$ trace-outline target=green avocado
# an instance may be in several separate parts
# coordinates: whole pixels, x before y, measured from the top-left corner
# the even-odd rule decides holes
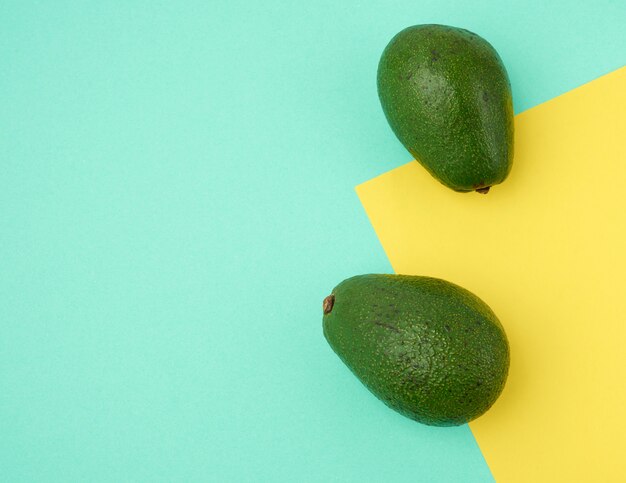
[[[352,277],[340,283],[323,302],[323,330],[328,343],[347,366],[369,390],[391,408],[408,417],[422,423],[437,426],[452,426],[466,423],[480,416],[492,406],[504,388],[509,366],[509,347],[503,327],[489,307],[474,294],[454,284],[435,278],[416,276],[371,274]]]
[[[514,118],[510,83],[504,66],[496,51],[486,40],[467,30],[443,25],[418,25],[407,28],[396,35],[386,47],[379,62],[377,80],[378,92],[384,113],[394,133],[411,154],[440,182],[456,191],[462,192],[475,191],[486,193],[490,187],[504,181],[511,169],[513,158]]]

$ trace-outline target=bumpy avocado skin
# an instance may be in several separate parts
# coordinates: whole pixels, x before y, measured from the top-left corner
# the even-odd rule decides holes
[[[332,308],[323,317],[323,331],[328,343],[346,365],[369,390],[391,408],[412,419],[425,424],[437,426],[452,426],[466,423],[480,416],[491,407],[502,391],[505,384],[509,366],[509,347],[503,328],[495,315],[487,305],[470,292],[456,285],[439,279],[415,276],[370,274],[353,277],[342,282],[332,292]],[[325,302],[325,313],[329,307]]]
[[[511,88],[507,73],[501,60],[494,48],[484,39],[464,29],[440,25],[417,25],[406,29],[397,34],[386,47],[379,62],[377,81],[379,97],[386,117],[394,133],[411,154],[439,181],[454,190],[464,192],[484,189],[503,182],[510,171],[513,159],[514,119]]]

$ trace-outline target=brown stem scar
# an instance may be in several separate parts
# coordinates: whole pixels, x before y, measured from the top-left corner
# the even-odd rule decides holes
[[[326,315],[330,313],[332,311],[335,299],[335,296],[331,294],[331,295],[327,296],[323,301],[323,314]]]

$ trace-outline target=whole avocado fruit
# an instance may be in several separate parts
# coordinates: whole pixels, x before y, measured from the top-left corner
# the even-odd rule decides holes
[[[432,426],[451,426],[464,424],[480,416],[492,406],[504,388],[509,368],[509,346],[503,327],[489,307],[471,292],[444,280],[419,276],[370,274],[352,277],[340,283],[323,302],[323,332],[333,350],[365,386],[388,406],[411,419]]]
[[[505,180],[511,169],[514,151],[514,116],[510,83],[504,65],[494,48],[480,36],[463,29],[441,25],[418,25],[407,28],[396,35],[385,48],[379,63],[377,77],[378,92],[384,113],[393,131],[404,146],[436,179],[453,190],[461,192],[477,191],[485,194],[491,187]]]

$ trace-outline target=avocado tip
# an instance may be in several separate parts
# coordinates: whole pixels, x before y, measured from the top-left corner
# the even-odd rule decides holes
[[[332,311],[335,299],[335,296],[332,294],[328,296],[323,300],[323,314],[326,315],[330,313]]]
[[[477,188],[475,191],[482,194],[487,194],[489,192],[490,188],[490,186],[486,186],[488,187]]]

